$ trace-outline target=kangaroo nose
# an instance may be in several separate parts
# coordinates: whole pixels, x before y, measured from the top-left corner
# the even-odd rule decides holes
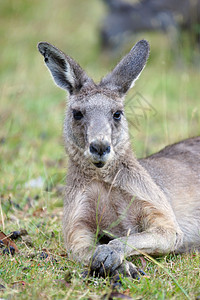
[[[97,142],[93,142],[91,143],[89,148],[91,153],[99,156],[102,156],[107,154],[110,153],[111,148],[109,144],[110,143],[105,142],[107,143]]]

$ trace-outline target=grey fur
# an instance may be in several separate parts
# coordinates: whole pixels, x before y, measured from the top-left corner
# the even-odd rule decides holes
[[[153,255],[167,253],[172,251],[181,252],[200,247],[200,138],[192,138],[167,147],[161,151],[145,159],[137,160],[132,152],[129,140],[127,123],[123,110],[124,95],[132,85],[143,69],[149,54],[149,44],[145,41],[139,41],[126,57],[98,84],[94,83],[74,60],[70,58],[53,46],[47,43],[39,43],[38,47],[40,52],[46,59],[46,64],[52,74],[55,81],[61,88],[65,88],[69,93],[69,102],[64,123],[64,133],[65,145],[69,158],[66,192],[64,203],[63,232],[67,251],[76,259],[87,262],[91,261],[91,269],[101,275],[124,270],[124,274],[135,274],[136,268],[124,259],[128,256],[139,254],[143,252]],[[97,246],[95,251],[95,239],[97,234],[108,236],[111,240],[107,245]]]

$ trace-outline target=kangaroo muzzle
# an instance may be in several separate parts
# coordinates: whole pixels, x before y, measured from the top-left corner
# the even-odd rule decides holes
[[[89,151],[91,158],[92,162],[96,167],[101,168],[104,166],[108,159],[109,155],[111,151],[111,146],[109,142],[105,141],[100,141],[96,140],[92,142],[91,142],[89,146]]]

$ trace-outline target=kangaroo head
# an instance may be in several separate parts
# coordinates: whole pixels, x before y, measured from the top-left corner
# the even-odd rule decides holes
[[[104,77],[99,84],[95,84],[86,74],[84,70],[71,58],[49,43],[43,42],[38,44],[39,51],[44,56],[44,60],[56,84],[60,87],[66,90],[69,94],[69,101],[64,124],[64,135],[66,147],[72,159],[77,159],[77,153],[81,158],[85,157],[87,161],[92,163],[98,168],[102,168],[108,161],[112,161],[113,157],[117,157],[128,146],[128,130],[123,108],[124,97],[128,90],[133,86],[135,81],[139,76],[145,66],[149,53],[149,45],[147,41],[141,39],[109,74]]]

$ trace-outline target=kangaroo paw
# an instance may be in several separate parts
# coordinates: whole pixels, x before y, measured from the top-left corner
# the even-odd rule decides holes
[[[115,270],[115,272],[121,274],[123,276],[127,277],[131,277],[138,280],[140,279],[140,274],[141,274],[139,269],[132,263],[128,261],[124,260],[122,264]]]
[[[117,252],[112,248],[107,245],[100,245],[96,249],[92,259],[91,269],[91,273],[96,275],[94,276],[101,276],[105,277],[109,275],[112,276],[115,272],[116,269],[121,265],[123,261],[123,257]]]

